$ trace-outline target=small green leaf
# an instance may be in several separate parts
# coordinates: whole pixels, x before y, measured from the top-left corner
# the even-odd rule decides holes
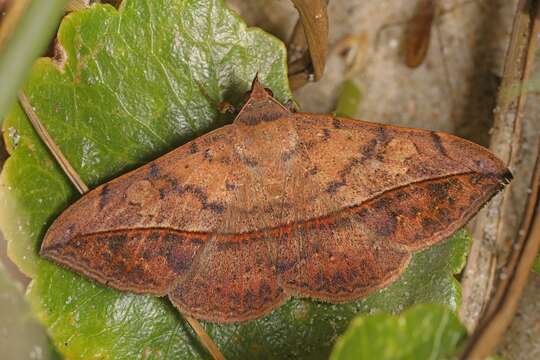
[[[454,313],[448,308],[438,305],[418,305],[396,316],[386,314],[366,315],[360,316],[354,319],[344,335],[337,341],[330,358],[332,360],[366,360],[371,359],[384,360],[449,359],[455,353],[460,342],[466,338],[467,333],[465,328]]]
[[[540,274],[540,256],[538,256],[535,261],[534,265],[533,266],[533,271],[537,273],[539,276]]]
[[[237,105],[257,72],[264,85],[270,88],[282,103],[291,97],[288,87],[285,48],[277,39],[256,29],[250,29],[219,0],[124,0],[119,11],[107,5],[94,5],[90,9],[71,14],[63,21],[58,38],[66,56],[61,68],[49,59],[41,59],[34,66],[25,90],[42,121],[75,169],[91,187],[138,166],[191,139],[230,120],[218,112],[218,103],[224,100]],[[138,357],[168,359],[195,359],[208,356],[189,327],[167,299],[126,293],[103,287],[40,258],[38,252],[43,235],[56,216],[79,196],[34,132],[20,107],[16,106],[5,120],[6,145],[11,155],[0,177],[0,226],[9,242],[10,257],[33,279],[28,295],[34,311],[46,327],[59,351],[70,359],[129,359]],[[470,238],[462,231],[447,241],[415,255],[404,275],[397,282],[365,299],[352,304],[334,305],[294,298],[266,317],[252,322],[231,325],[203,324],[228,359],[286,358],[323,359],[328,357],[334,341],[357,313],[381,310],[397,313],[413,304],[428,302],[445,304],[456,310],[459,304],[460,289],[453,275],[462,269]]]
[[[335,112],[336,116],[345,117],[354,117],[357,112],[359,104],[362,98],[362,94],[360,89],[353,80],[346,80],[342,85]]]

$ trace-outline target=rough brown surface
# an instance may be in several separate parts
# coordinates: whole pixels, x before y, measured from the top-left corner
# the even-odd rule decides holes
[[[510,176],[500,161],[480,146],[444,133],[403,128],[323,115],[292,113],[274,100],[256,80],[250,98],[233,123],[201,137],[136,170],[96,188],[67,209],[53,224],[46,235],[41,250],[42,255],[102,283],[122,290],[168,296],[183,313],[199,318],[219,322],[241,321],[256,318],[267,313],[292,295],[307,296],[330,302],[350,301],[366,295],[394,280],[404,270],[411,253],[443,240],[464,224],[492,196],[503,187]]]

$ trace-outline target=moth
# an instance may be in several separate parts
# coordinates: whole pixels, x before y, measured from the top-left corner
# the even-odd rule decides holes
[[[181,312],[196,318],[221,323],[245,321],[263,316],[292,296],[307,297],[333,303],[349,302],[366,296],[396,280],[409,263],[412,253],[441,242],[465,224],[487,201],[510,181],[511,175],[502,162],[481,146],[445,133],[385,125],[326,115],[289,112],[255,79],[248,99],[232,123],[198,138],[139,168],[102,185],[83,196],[60,215],[46,233],[40,252],[42,256],[107,286],[123,291],[168,297]]]

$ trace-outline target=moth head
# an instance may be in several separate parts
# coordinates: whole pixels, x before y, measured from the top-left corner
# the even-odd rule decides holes
[[[252,83],[251,89],[248,94],[248,98],[236,118],[234,123],[252,126],[262,123],[273,121],[290,115],[290,111],[275,99],[271,90],[264,87],[259,79],[257,74]]]
[[[266,89],[260,81],[259,82],[258,74],[257,74],[252,82],[251,91],[250,89],[249,95],[250,99],[260,99],[273,98],[273,93],[271,89],[267,88]]]

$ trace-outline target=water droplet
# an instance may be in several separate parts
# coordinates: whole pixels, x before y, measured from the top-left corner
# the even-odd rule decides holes
[[[20,135],[17,130],[17,129],[13,127],[9,127],[8,130],[8,136],[14,148],[19,144],[20,139]]]

